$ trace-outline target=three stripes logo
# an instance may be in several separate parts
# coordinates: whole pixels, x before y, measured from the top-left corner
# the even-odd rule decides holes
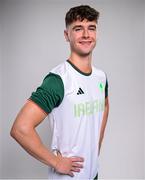
[[[77,95],[84,94],[84,92],[80,87],[77,93]]]

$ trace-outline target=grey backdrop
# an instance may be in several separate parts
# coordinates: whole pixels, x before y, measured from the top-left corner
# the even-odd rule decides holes
[[[144,123],[144,57],[144,32],[145,28],[144,19],[144,14],[145,4],[143,0],[100,0],[86,1],[70,0],[68,1],[60,0],[2,0],[0,2],[0,46],[2,50],[0,57],[0,115],[0,178],[47,178],[47,167],[31,157],[10,137],[9,132],[16,115],[27,99],[40,83],[51,68],[63,61],[69,56],[69,46],[65,41],[63,36],[64,24],[64,17],[67,10],[73,6],[83,4],[89,4],[100,11],[99,28],[98,26],[99,36],[96,49],[94,49],[93,58],[94,63],[97,67],[102,69],[107,73],[109,82],[110,112],[105,136],[100,157],[100,170],[99,174],[100,178],[109,179],[122,179],[135,178],[141,179],[145,178],[144,137],[144,132],[145,128]],[[49,128],[49,122],[47,118],[37,129],[45,144],[48,145],[50,141]]]

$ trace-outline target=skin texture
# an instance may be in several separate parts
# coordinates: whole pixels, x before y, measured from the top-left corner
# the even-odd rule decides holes
[[[91,22],[86,20],[82,21],[76,20],[78,21],[73,22],[64,32],[64,33],[66,40],[67,41],[68,41],[70,45],[71,53],[69,59],[71,62],[83,72],[87,73],[91,72],[91,64],[92,52],[94,48],[96,45],[96,36],[97,28],[96,30],[97,25],[95,21],[91,21]]]
[[[27,152],[40,161],[47,165],[54,167],[56,171],[63,174],[67,174],[71,176],[73,176],[73,172],[79,172],[81,167],[83,167],[81,163],[82,161],[83,163],[84,159],[80,157],[72,157],[68,158],[60,156],[56,156],[45,147],[35,129],[45,118],[47,116],[46,113],[41,110],[36,104],[31,101],[27,101],[27,102],[23,107],[17,116],[15,121],[11,130],[11,136],[16,139],[16,140]]]
[[[36,128],[39,124],[43,122],[47,115],[41,108],[31,101],[27,101],[18,114],[15,120],[10,133],[13,138],[31,155],[43,163],[52,167],[58,172],[62,174],[67,174],[71,176],[74,176],[73,172],[80,172],[83,167],[83,162],[86,160],[82,157],[62,157],[59,153],[56,157],[49,149],[45,147],[40,138],[36,130]],[[67,27],[68,28],[64,31],[64,35],[67,41],[69,42],[71,51],[69,59],[75,66],[83,72],[88,73],[92,71],[91,65],[92,53],[93,50],[96,45],[97,29],[97,25],[95,21],[89,21],[85,20],[81,21],[77,20]],[[105,103],[105,110],[101,129],[99,145],[99,150],[100,152],[101,145],[103,138],[108,116],[109,109],[109,105],[108,98],[106,98]]]
[[[70,45],[71,52],[71,56],[74,53],[79,56],[82,57],[86,57],[90,55],[96,44],[96,26],[97,26],[95,21],[91,21],[91,22],[86,20],[82,21],[77,20],[70,25],[65,32],[65,36],[67,41],[69,41]]]

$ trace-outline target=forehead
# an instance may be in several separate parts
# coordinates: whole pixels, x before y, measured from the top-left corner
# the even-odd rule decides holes
[[[84,21],[77,20],[70,24],[69,27],[72,28],[76,26],[82,26],[87,27],[91,25],[95,25],[96,26],[97,25],[96,21],[89,21],[86,19],[82,20]]]

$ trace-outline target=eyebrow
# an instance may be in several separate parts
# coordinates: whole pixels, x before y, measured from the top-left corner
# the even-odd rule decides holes
[[[96,25],[91,25],[88,27],[92,27],[96,29]]]
[[[76,25],[72,28],[73,30],[77,28],[82,28],[84,26],[80,25]],[[90,25],[87,27],[95,28],[96,30],[96,25]]]
[[[79,25],[75,25],[72,29],[74,30],[74,29],[78,28],[82,28],[84,26]]]

